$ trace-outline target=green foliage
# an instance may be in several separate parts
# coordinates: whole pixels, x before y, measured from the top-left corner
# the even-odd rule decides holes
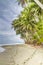
[[[39,0],[40,1],[43,5],[43,0]]]
[[[22,6],[23,7],[30,2],[34,2],[34,0],[17,0],[19,5],[20,3]]]
[[[18,17],[18,19],[15,19],[12,23],[12,25],[14,29],[16,32],[16,34],[20,34],[21,36],[21,38],[23,38],[25,42],[30,43],[28,42],[32,43],[36,43],[39,44],[43,42],[43,15],[42,11],[38,5],[36,3],[32,2],[29,4],[28,3],[28,7],[27,5]]]

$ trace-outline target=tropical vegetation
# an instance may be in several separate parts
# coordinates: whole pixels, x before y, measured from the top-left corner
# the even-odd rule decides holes
[[[17,35],[20,34],[21,38],[26,42],[24,43],[31,44],[38,44],[38,45],[43,43],[43,10],[32,0],[28,0],[30,1],[26,0],[25,1],[23,0],[22,1],[20,0],[18,1],[21,2],[22,6],[24,6],[24,4],[26,4],[23,10],[22,12],[21,10],[21,14],[17,17],[19,18],[13,20],[12,25],[14,29],[15,30]],[[42,1],[41,0],[41,2],[42,2]],[[25,2],[26,2],[27,3],[25,3]]]

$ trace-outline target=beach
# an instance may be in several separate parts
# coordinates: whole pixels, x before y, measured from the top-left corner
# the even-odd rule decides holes
[[[5,51],[0,53],[0,65],[43,65],[43,47],[37,47],[30,45],[25,44],[22,44],[18,45],[9,45],[3,46],[1,47],[5,49]]]

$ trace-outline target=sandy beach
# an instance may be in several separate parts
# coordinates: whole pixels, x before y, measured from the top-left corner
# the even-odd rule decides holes
[[[41,47],[35,47],[31,45],[22,44],[20,45],[11,45],[3,46],[2,48],[6,49],[5,50],[5,51],[0,53],[0,65],[43,65],[43,48]]]

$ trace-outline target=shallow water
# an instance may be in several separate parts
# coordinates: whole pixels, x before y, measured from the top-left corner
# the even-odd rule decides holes
[[[5,49],[1,47],[0,48],[0,53],[5,51]]]

